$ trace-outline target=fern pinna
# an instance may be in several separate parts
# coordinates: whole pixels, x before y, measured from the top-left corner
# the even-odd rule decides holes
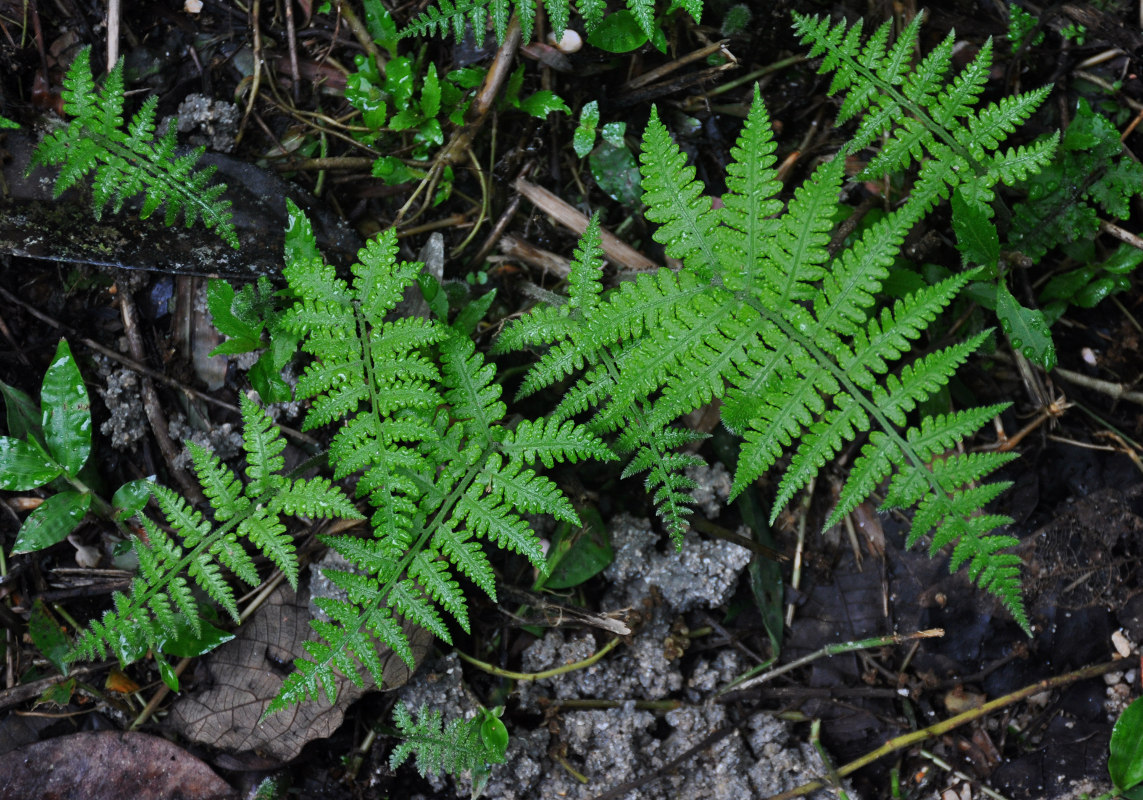
[[[328,456],[336,479],[357,477],[356,492],[373,506],[371,537],[329,536],[322,539],[356,566],[357,572],[326,570],[327,576],[348,593],[348,600],[317,600],[329,620],[312,623],[320,638],[309,643],[267,714],[324,692],[333,698],[335,670],[359,680],[355,658],[381,682],[382,669],[375,643],[386,645],[413,667],[413,654],[396,616],[400,615],[450,642],[441,608],[468,631],[467,601],[455,575],[461,574],[495,598],[494,571],[481,546],[484,540],[524,555],[539,569],[547,569],[540,542],[521,514],[544,513],[579,524],[575,510],[553,482],[533,471],[531,463],[615,458],[603,442],[575,423],[523,420],[508,426],[493,367],[477,353],[470,338],[436,319],[387,317],[420,272],[421,264],[398,261],[396,234],[386,231],[361,251],[350,282],[340,279],[318,252],[307,220],[291,205],[285,277],[296,300],[282,317],[281,325],[301,338],[302,349],[314,357],[297,384],[296,397],[312,402],[305,421],[306,430],[338,422]]]
[[[155,140],[157,96],[149,97],[124,130],[124,84],[122,59],[111,69],[97,95],[90,65],[90,47],[79,51],[66,75],[63,94],[64,112],[73,118],[67,125],[45,136],[33,155],[31,167],[63,165],[53,188],[57,197],[94,170],[93,205],[97,220],[108,203],[119,213],[125,201],[143,192],[145,196],[139,217],[146,218],[165,205],[165,224],[171,226],[181,213],[188,228],[199,219],[234,248],[240,246],[227,201],[220,199],[227,186],[209,183],[216,168],[194,169],[205,150],[204,146],[178,157],[175,120],[171,120],[165,132]]]
[[[210,505],[212,519],[190,506],[178,493],[160,485],[152,487],[153,495],[171,532],[147,517],[142,518],[143,534],[132,541],[139,563],[139,573],[127,594],[115,592],[114,607],[79,635],[70,660],[103,658],[109,650],[125,665],[140,658],[149,650],[160,654],[187,629],[201,639],[203,625],[192,582],[238,623],[239,612],[234,592],[222,574],[224,568],[252,587],[261,581],[247,543],[271,561],[296,589],[299,567],[292,540],[280,518],[284,514],[320,518],[357,518],[361,516],[349,499],[326,478],[299,479],[283,473],[285,441],[271,419],[244,395],[241,400],[246,458],[246,484],[211,452],[188,442],[196,474]],[[164,660],[157,659],[166,680],[175,677]]]
[[[932,533],[931,553],[953,543],[951,569],[967,566],[969,577],[997,597],[1026,631],[1030,626],[1021,598],[1015,538],[992,533],[1009,519],[980,511],[1009,484],[979,482],[1014,456],[996,453],[945,454],[1004,408],[1002,404],[925,416],[917,411],[987,337],[987,331],[918,358],[892,373],[889,365],[906,354],[974,273],[961,273],[890,304],[878,303],[877,295],[908,231],[940,201],[956,190],[982,200],[994,186],[1035,170],[1050,153],[1050,144],[995,153],[1005,134],[1044,97],[1040,91],[972,112],[986,60],[974,62],[948,86],[940,85],[951,51],[951,38],[913,70],[908,66],[918,30],[916,21],[887,52],[887,25],[861,46],[860,29],[799,16],[798,28],[837,73],[833,87],[850,91],[842,105],[842,120],[860,117],[857,137],[839,156],[817,168],[783,209],[768,116],[757,92],[728,169],[723,206],[717,210],[654,112],[644,135],[641,159],[646,217],[660,225],[654,237],[683,268],[642,275],[601,297],[601,255],[596,224],[588,228],[573,263],[567,304],[536,309],[505,330],[498,348],[548,347],[526,376],[521,395],[569,380],[553,418],[560,421],[591,410],[590,430],[616,436],[617,449],[634,455],[626,472],[645,471],[661,516],[676,537],[686,525],[687,481],[681,470],[698,457],[677,450],[696,435],[674,422],[709,401],[720,400],[723,423],[743,437],[732,491],[735,496],[789,453],[789,462],[778,486],[772,517],[849,442],[864,442],[826,525],[834,525],[888,479],[883,508],[915,507],[909,545]],[[889,135],[870,171],[898,170],[926,152],[907,200],[834,255],[827,248],[837,215],[846,154],[881,135]],[[925,123],[903,114],[906,110],[925,115]]]

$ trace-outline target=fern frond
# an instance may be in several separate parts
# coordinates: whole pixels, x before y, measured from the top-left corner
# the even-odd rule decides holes
[[[284,272],[296,302],[282,317],[284,327],[300,336],[302,349],[314,357],[298,382],[297,397],[311,400],[306,426],[339,422],[328,454],[336,479],[357,477],[356,493],[374,507],[370,537],[322,537],[322,541],[353,563],[360,572],[325,571],[329,578],[348,593],[349,601],[322,603],[331,621],[313,624],[320,639],[313,641],[267,713],[331,690],[336,672],[357,673],[359,663],[378,683],[384,679],[376,646],[389,646],[413,667],[413,653],[399,617],[449,641],[448,618],[468,630],[467,603],[457,577],[462,574],[495,598],[495,575],[481,545],[486,541],[524,555],[541,570],[547,567],[538,539],[520,513],[549,513],[566,520],[577,520],[574,508],[552,482],[523,465],[538,460],[549,466],[561,461],[614,457],[602,442],[577,423],[522,420],[513,431],[503,425],[506,411],[493,364],[486,362],[471,340],[436,320],[388,318],[422,266],[398,261],[395,234],[386,232],[360,252],[349,283],[337,279],[312,246],[312,229],[292,205],[286,252],[295,256]],[[303,513],[317,510],[307,493],[325,481],[313,481],[282,492],[277,507]]]
[[[145,195],[140,215],[143,219],[165,206],[165,224],[173,225],[181,213],[188,228],[200,220],[236,249],[239,245],[228,202],[220,199],[225,185],[207,186],[214,167],[193,171],[205,147],[177,159],[172,158],[175,142],[174,122],[158,141],[154,141],[156,98],[148,98],[124,130],[123,109],[124,99],[123,62],[116,63],[97,95],[90,67],[90,48],[78,52],[64,80],[64,111],[75,118],[66,126],[48,135],[35,150],[29,167],[62,165],[55,186],[56,197],[94,171],[93,202],[97,220],[108,203],[117,214],[126,200],[141,193]]]
[[[211,507],[213,522],[168,488],[157,485],[150,489],[174,537],[170,536],[150,519],[142,518],[144,536],[133,541],[141,572],[133,581],[129,594],[115,593],[115,607],[81,634],[71,654],[72,659],[102,657],[110,650],[125,664],[142,656],[147,648],[161,653],[162,632],[172,633],[175,611],[182,615],[196,632],[201,632],[200,611],[191,591],[191,581],[237,623],[240,616],[235,593],[222,571],[224,567],[246,584],[257,585],[260,579],[248,547],[270,559],[285,575],[292,587],[297,585],[298,565],[292,541],[279,515],[291,508],[324,517],[357,518],[361,516],[340,490],[322,478],[308,481],[281,474],[281,436],[266,414],[242,394],[241,409],[250,483],[243,488],[240,480],[211,453],[190,443],[189,447],[198,478]]]
[[[713,212],[684,156],[654,113],[645,132],[641,160],[647,217],[661,225],[653,236],[684,264],[680,272],[645,275],[608,293],[579,316],[560,309],[532,311],[504,346],[549,344],[522,383],[523,395],[571,378],[554,415],[558,420],[595,410],[589,425],[595,433],[616,433],[616,451],[633,453],[624,476],[646,471],[648,490],[673,535],[682,532],[689,509],[685,469],[700,459],[677,448],[685,441],[674,421],[703,403],[721,400],[723,423],[743,436],[731,496],[789,456],[789,463],[779,480],[773,515],[845,448],[867,437],[828,523],[833,524],[888,481],[888,500],[916,508],[914,541],[932,532],[934,547],[953,545],[954,567],[963,566],[980,587],[997,595],[1026,628],[1009,538],[991,533],[1006,520],[981,510],[1006,484],[977,484],[1008,458],[982,456],[942,462],[945,454],[1003,408],[991,406],[932,416],[917,413],[924,401],[945,388],[957,368],[985,341],[986,331],[898,366],[974,274],[962,273],[888,304],[878,298],[909,231],[941,201],[958,191],[980,204],[990,202],[993,184],[1013,182],[1045,165],[1052,151],[1051,140],[997,154],[998,145],[1044,100],[1045,90],[1034,90],[976,109],[992,60],[989,46],[950,80],[952,36],[912,68],[911,55],[919,39],[919,17],[893,41],[887,24],[865,39],[861,27],[797,14],[795,28],[843,96],[839,120],[853,120],[859,132],[848,148],[864,147],[884,135],[883,148],[868,170],[876,175],[922,162],[908,198],[834,255],[830,252],[845,164],[841,156],[817,168],[781,211],[765,112],[757,96],[734,151],[722,209]]]
[[[503,762],[503,756],[484,744],[481,733],[483,718],[479,715],[470,720],[454,718],[443,724],[441,712],[422,706],[415,721],[404,704],[399,702],[394,707],[394,719],[403,738],[394,748],[390,756],[390,768],[395,770],[415,753],[417,770],[423,777],[443,771],[454,774],[484,766],[488,761]]]

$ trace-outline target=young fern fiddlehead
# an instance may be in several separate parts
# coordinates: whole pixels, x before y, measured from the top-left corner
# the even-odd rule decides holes
[[[1033,91],[972,111],[989,63],[985,52],[948,86],[941,82],[951,56],[951,37],[914,69],[909,67],[920,20],[914,21],[889,50],[886,24],[862,46],[859,29],[798,16],[797,27],[835,74],[834,90],[847,90],[840,117],[859,119],[857,135],[841,154],[866,146],[883,133],[889,138],[868,169],[874,175],[903,168],[925,155],[908,199],[836,255],[826,250],[839,201],[844,159],[841,155],[816,169],[781,213],[770,123],[758,93],[732,156],[723,208],[715,209],[656,113],[644,133],[641,167],[647,218],[661,225],[653,236],[683,268],[642,276],[600,298],[600,256],[595,228],[586,232],[572,267],[570,300],[563,308],[538,308],[508,328],[496,346],[502,350],[548,345],[523,382],[522,395],[575,376],[553,415],[560,420],[593,409],[588,428],[602,435],[617,434],[617,449],[635,454],[627,471],[647,470],[660,515],[675,534],[684,526],[681,467],[695,457],[673,449],[695,435],[674,424],[679,417],[712,400],[720,400],[723,423],[743,437],[732,493],[736,495],[788,454],[791,458],[779,484],[772,517],[850,442],[863,443],[826,526],[834,524],[888,480],[884,507],[916,507],[908,545],[932,534],[931,553],[952,544],[952,570],[965,566],[972,581],[996,596],[1026,631],[1030,624],[1021,599],[1018,556],[1007,551],[1017,540],[992,532],[1009,518],[980,511],[1009,484],[979,482],[1014,456],[984,452],[944,457],[947,452],[1004,408],[1002,404],[932,416],[919,414],[919,405],[942,388],[988,334],[984,332],[919,358],[893,374],[889,365],[907,353],[973,274],[961,273],[886,306],[876,298],[909,229],[954,191],[986,203],[996,182],[1010,182],[1041,167],[1051,155],[1053,140],[999,153],[998,144],[1047,94]]]
[[[326,571],[329,578],[348,592],[348,601],[324,599],[317,602],[332,621],[312,623],[320,638],[305,644],[309,658],[300,658],[267,714],[323,692],[332,699],[334,670],[355,678],[354,658],[382,681],[375,641],[387,645],[413,667],[413,655],[396,615],[420,625],[447,642],[451,639],[440,608],[468,631],[467,599],[453,574],[462,574],[491,596],[496,597],[494,572],[480,544],[486,540],[525,556],[539,569],[547,568],[539,542],[521,514],[544,513],[577,523],[577,513],[553,482],[535,472],[530,464],[614,457],[600,440],[575,423],[523,420],[509,428],[493,365],[486,363],[469,338],[437,320],[387,317],[420,270],[420,265],[396,261],[396,235],[388,231],[363,249],[348,284],[321,260],[306,219],[292,206],[285,275],[296,301],[282,318],[282,326],[300,337],[303,349],[315,358],[298,382],[296,397],[311,400],[305,428],[339,422],[329,453],[335,479],[357,476],[356,492],[373,506],[372,537],[332,536],[322,540],[353,563],[361,572]]]
[[[180,627],[188,626],[199,637],[203,630],[192,582],[237,623],[240,616],[234,592],[222,575],[223,567],[253,587],[261,581],[246,545],[252,545],[281,571],[296,589],[299,568],[293,544],[280,517],[284,514],[321,518],[360,518],[360,514],[346,496],[326,478],[296,478],[283,474],[285,441],[271,420],[249,398],[241,397],[247,480],[246,484],[210,452],[192,443],[188,444],[199,481],[210,504],[213,520],[189,506],[181,496],[164,486],[153,486],[152,493],[174,535],[152,520],[142,516],[143,534],[132,541],[139,561],[139,572],[127,594],[115,593],[114,608],[79,634],[69,660],[102,658],[110,651],[125,665],[143,656],[147,651],[164,652],[163,641],[176,638]]]
[[[90,66],[90,47],[78,52],[64,80],[64,112],[73,118],[67,125],[48,134],[35,150],[30,167],[62,165],[54,187],[56,197],[94,171],[93,206],[97,220],[108,202],[117,214],[127,200],[143,192],[145,196],[139,217],[145,218],[165,206],[165,224],[171,226],[182,213],[187,228],[200,220],[234,248],[240,246],[227,201],[220,199],[227,186],[209,183],[216,168],[194,169],[205,148],[201,147],[182,156],[175,156],[177,144],[174,120],[156,141],[155,137],[156,96],[149,97],[124,130],[124,85],[122,60],[111,70],[97,94]]]

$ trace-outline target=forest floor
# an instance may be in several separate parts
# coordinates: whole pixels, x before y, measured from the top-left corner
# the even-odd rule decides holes
[[[68,539],[40,552],[10,555],[19,527],[46,490],[0,492],[0,623],[5,630],[0,706],[0,782],[11,797],[167,797],[442,798],[473,793],[472,779],[421,778],[411,762],[391,770],[393,703],[463,714],[502,705],[512,744],[482,790],[490,798],[767,798],[821,780],[818,796],[1043,798],[1107,791],[1107,748],[1114,720],[1139,691],[1143,614],[1143,439],[1141,281],[1129,274],[1123,291],[1092,308],[1070,307],[1054,325],[1058,369],[1031,368],[1004,340],[961,370],[961,388],[979,403],[1013,403],[972,445],[1012,447],[1020,456],[1001,472],[1013,487],[994,504],[1020,542],[1031,638],[991,599],[924,547],[904,548],[908,519],[863,504],[840,525],[820,533],[844,477],[844,464],[831,465],[768,526],[775,486],[764,479],[729,505],[725,431],[703,444],[695,528],[676,552],[641,484],[610,469],[562,470],[556,479],[584,513],[588,536],[564,569],[585,574],[557,591],[534,592],[536,575],[521,558],[498,560],[499,602],[472,592],[472,634],[455,630],[455,646],[418,639],[419,671],[393,670],[388,692],[343,690],[336,705],[303,707],[260,727],[257,719],[307,638],[308,596],[328,591],[311,565],[296,596],[272,579],[242,601],[251,619],[217,652],[179,662],[180,692],[168,692],[153,659],[72,665],[68,684],[28,632],[35,612],[71,630],[101,613],[131,578],[116,527],[91,515]],[[4,174],[0,232],[0,380],[34,398],[61,336],[67,338],[91,393],[96,432],[89,479],[100,494],[147,475],[174,486],[186,475],[188,438],[231,458],[240,448],[238,405],[251,361],[206,355],[221,341],[205,308],[207,280],[280,276],[286,194],[308,211],[329,260],[347,266],[367,236],[396,224],[403,257],[422,261],[471,299],[497,292],[475,337],[486,352],[504,323],[560,287],[581,225],[592,212],[632,250],[614,259],[631,270],[666,261],[642,213],[634,149],[655,105],[713,197],[724,194],[726,163],[757,84],[770,114],[788,190],[846,141],[833,124],[838,106],[790,28],[791,11],[881,20],[915,14],[914,3],[752,2],[744,29],[720,31],[731,3],[710,3],[699,26],[680,10],[661,19],[665,53],[646,43],[615,54],[590,44],[567,54],[548,44],[409,38],[398,46],[424,99],[423,75],[503,63],[521,75],[491,86],[453,72],[433,129],[431,115],[402,131],[372,131],[349,103],[367,46],[342,7],[366,19],[361,3],[126,3],[117,22],[130,104],[154,94],[160,118],[178,115],[181,142],[206,146],[229,190],[242,247],[237,256],[207,230],[173,233],[128,211],[93,222],[85,195],[51,201],[46,169],[27,174],[30,149],[59,104],[63,75],[79,48],[90,46],[97,75],[108,59],[105,5],[68,0],[31,4],[0,0],[0,114],[22,125],[0,137]],[[929,10],[921,46],[927,51],[955,27],[960,64],[994,38],[998,47],[986,98],[1041,85],[1055,86],[1028,138],[1064,125],[1081,97],[1124,132],[1127,152],[1143,150],[1143,131],[1128,128],[1143,109],[1143,23],[1128,3],[1055,7],[1040,20],[1041,43],[1013,53],[1004,3],[949,2]],[[959,268],[947,214],[939,211],[912,235],[918,261]],[[627,139],[592,140],[588,158],[572,149],[582,107],[595,101],[602,126],[622,122]],[[1019,279],[1025,295],[1079,262],[1056,249]],[[961,725],[903,742],[857,770],[847,766],[890,741],[961,714]],[[481,124],[447,119],[453,91],[490,107]],[[313,530],[292,530],[307,562],[330,564]],[[765,671],[849,641],[864,643],[770,676]],[[460,155],[432,186],[420,181],[444,147]],[[329,434],[317,430],[289,440],[292,459]],[[277,421],[300,428],[299,404],[279,403]],[[400,24],[424,9],[411,2],[389,10]],[[1139,198],[1121,228],[1143,232]],[[986,703],[1040,685],[1008,703],[973,714]],[[509,388],[524,362],[500,362]],[[370,174],[378,155],[387,155],[388,178]],[[547,540],[568,535],[536,521]]]

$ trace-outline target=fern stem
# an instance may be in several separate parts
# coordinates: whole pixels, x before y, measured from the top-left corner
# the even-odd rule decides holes
[[[522,673],[504,669],[480,660],[463,652],[459,649],[455,651],[460,658],[466,662],[489,674],[513,680],[526,681],[534,681],[549,678],[590,667],[596,663],[623,641],[619,636],[612,639],[591,656],[578,662],[563,665],[544,671],[532,673]]]

